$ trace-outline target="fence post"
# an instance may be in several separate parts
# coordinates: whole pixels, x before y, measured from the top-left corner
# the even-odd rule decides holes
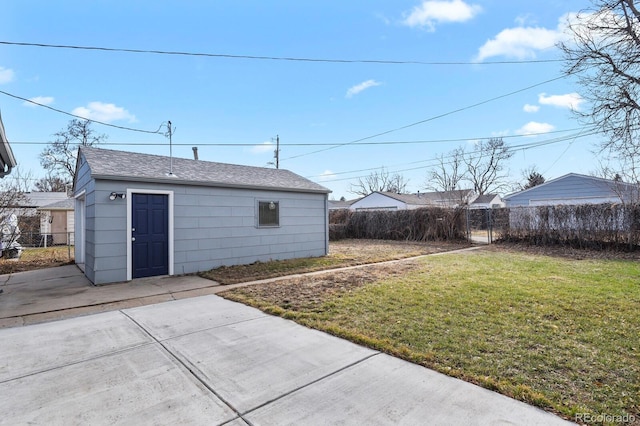
[[[488,208],[487,213],[487,220],[488,244],[492,244],[493,240],[493,213],[492,208]]]
[[[468,205],[465,209],[466,215],[466,231],[467,239],[470,243],[471,242],[471,238],[470,221],[470,211]]]

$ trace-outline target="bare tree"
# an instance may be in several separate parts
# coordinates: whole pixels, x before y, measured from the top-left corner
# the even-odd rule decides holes
[[[635,173],[640,171],[640,170],[631,168],[626,170],[620,169],[618,164],[612,165],[612,161],[603,161],[601,160],[595,170],[590,171],[590,175],[609,180],[610,182],[607,187],[613,191],[620,199],[623,204],[635,204],[640,202],[640,185],[638,185],[638,177]],[[632,162],[635,160],[631,159],[628,161]]]
[[[368,195],[373,192],[385,192],[404,193],[409,182],[408,180],[398,173],[392,175],[383,167],[380,171],[374,171],[371,174],[364,178],[359,178],[357,184],[352,184],[349,192],[359,195],[364,196]]]
[[[73,181],[75,176],[75,169],[77,150],[79,146],[93,146],[105,140],[107,136],[103,134],[95,134],[94,130],[90,127],[91,122],[87,120],[73,119],[68,122],[67,128],[54,134],[55,140],[49,143],[45,149],[40,153],[40,162],[43,168],[53,175],[58,175],[64,180],[69,181]]]
[[[540,173],[535,165],[534,165],[527,168],[522,171],[522,175],[525,182],[520,185],[522,190],[529,189],[544,183],[545,179],[541,173]]]
[[[493,192],[497,192],[508,187],[508,172],[505,168],[505,163],[514,155],[505,143],[502,138],[492,138],[487,141],[482,141],[477,144],[475,150],[464,154],[463,160],[467,169],[466,180],[470,182],[476,194],[481,195]]]
[[[446,154],[442,154],[435,159],[439,162],[428,172],[425,187],[437,191],[443,191],[447,192],[460,189],[460,183],[465,180],[466,174],[464,159],[464,148],[460,147]]]
[[[51,175],[53,174],[48,174],[48,175],[37,180],[34,184],[34,190],[40,192],[64,192],[70,184],[70,182],[61,176]]]
[[[615,157],[621,164],[621,170],[632,171],[634,182],[638,182],[637,158],[640,153],[640,14],[638,2],[634,0],[592,0],[593,8],[581,13],[569,23],[570,39],[560,44],[566,61],[565,74],[572,76],[577,76],[579,84],[584,88],[583,98],[589,103],[589,109],[583,112],[574,110],[582,122],[592,125],[602,131],[606,138],[600,145],[601,150]]]
[[[32,184],[33,179],[33,175],[31,170],[24,172],[20,166],[18,166],[12,171],[11,177],[3,179],[2,190],[6,190],[10,193],[14,192],[23,193],[29,192]],[[11,200],[14,197],[11,195]]]

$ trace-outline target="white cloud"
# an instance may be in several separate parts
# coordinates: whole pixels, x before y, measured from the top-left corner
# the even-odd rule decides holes
[[[537,105],[525,104],[523,108],[524,111],[528,113],[534,113],[538,111],[539,111],[540,107]]]
[[[320,176],[320,180],[323,181],[331,180],[332,179],[336,177],[335,173],[330,170],[325,170]]]
[[[406,15],[403,24],[410,27],[422,27],[429,31],[434,31],[436,24],[456,22],[465,22],[475,17],[483,9],[478,5],[469,4],[461,0],[452,0],[448,1],[438,0],[423,1],[419,6],[414,7],[412,11]]]
[[[525,15],[520,15],[516,17],[515,21],[518,25],[519,26],[525,26],[529,24],[532,24],[533,19],[531,14],[523,14]]]
[[[253,146],[249,151],[253,154],[262,154],[268,152],[273,152],[275,148],[274,144],[270,141],[266,141],[261,144]]]
[[[548,96],[544,93],[539,94],[539,103],[543,105],[550,105],[562,108],[568,108],[576,111],[580,109],[580,105],[585,101],[578,93],[574,92],[569,94],[559,95],[552,95]]]
[[[498,35],[481,46],[476,57],[476,61],[482,61],[488,58],[498,56],[504,56],[519,59],[535,58],[537,51],[549,49],[555,46],[563,37],[562,33],[557,30],[550,30],[545,28],[533,27],[517,27],[502,30]]]
[[[527,136],[532,136],[537,134],[546,133],[554,130],[555,126],[547,123],[543,123],[531,121],[516,131],[516,134]]]
[[[37,105],[35,104],[46,105],[50,105],[54,102],[54,98],[49,96],[36,96],[38,97],[33,97],[28,100],[32,102],[28,102],[27,101],[23,102],[24,107],[25,106],[36,107]]]
[[[495,37],[487,41],[479,49],[475,59],[479,62],[491,57],[502,56],[519,59],[535,58],[537,52],[553,48],[559,42],[569,40],[569,33],[566,29],[577,21],[577,13],[567,13],[559,18],[557,27],[552,29],[536,26],[526,26],[525,24],[531,21],[528,16],[518,17],[515,21],[520,25],[514,28],[507,28],[498,33]]]
[[[511,135],[509,130],[500,130],[498,131],[492,131],[491,134],[492,137],[503,137]]]
[[[71,112],[74,114],[88,119],[105,122],[110,122],[120,120],[127,120],[130,122],[136,122],[136,117],[123,108],[111,103],[106,103],[94,101],[89,103],[86,107],[80,107],[76,108]]]
[[[370,79],[354,86],[348,89],[345,96],[346,98],[350,98],[356,95],[369,88],[381,85],[382,83],[376,81],[372,79]]]
[[[15,74],[13,70],[8,68],[0,67],[0,84],[5,84],[10,82],[14,80]]]

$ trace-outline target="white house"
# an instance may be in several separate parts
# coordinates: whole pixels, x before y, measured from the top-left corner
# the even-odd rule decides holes
[[[74,221],[75,217],[74,213],[75,199],[67,197],[65,192],[65,198],[59,201],[54,202],[37,208],[41,213],[40,218],[40,234],[46,236],[51,236],[44,239],[45,245],[52,244],[74,244]]]
[[[487,209],[500,208],[505,207],[505,203],[498,194],[484,194],[482,195],[478,195],[469,205],[469,209]]]
[[[124,281],[139,277],[193,273],[227,265],[248,264],[253,262],[304,257],[325,256],[328,251],[328,189],[287,170],[244,166],[85,147],[79,149],[74,186],[75,208],[75,260],[84,270],[87,277],[96,284]]]
[[[353,203],[357,201],[359,199],[356,199],[352,200],[329,200],[329,210],[342,210],[349,209]]]
[[[54,244],[50,226],[54,224],[46,212],[37,217],[41,207],[65,201],[70,202],[66,192],[39,192],[38,191],[21,193],[15,196],[5,208],[4,214],[15,214],[20,220],[20,226],[21,236],[19,241],[22,245],[29,246],[42,246],[50,244]],[[73,212],[71,212],[71,217],[67,219],[67,213],[64,218],[60,218],[56,221],[56,225],[61,224],[73,224]],[[67,236],[57,238],[56,244],[67,244]],[[61,230],[62,233],[66,233],[66,230]],[[73,230],[73,227],[67,229]]]
[[[373,210],[410,210],[425,207],[435,207],[454,208],[469,203],[474,197],[472,190],[455,190],[457,191],[439,192],[430,192],[411,194],[398,194],[390,192],[374,192],[352,203],[349,208],[354,211]]]

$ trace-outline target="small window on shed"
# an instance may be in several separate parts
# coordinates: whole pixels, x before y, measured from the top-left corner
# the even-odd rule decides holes
[[[275,201],[258,201],[258,224],[260,227],[279,226],[279,202]]]

